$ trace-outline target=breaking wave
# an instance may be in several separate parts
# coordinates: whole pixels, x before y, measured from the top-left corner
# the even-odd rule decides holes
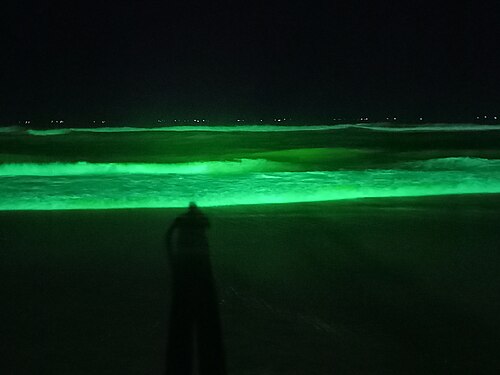
[[[4,127],[0,127],[0,133],[11,133],[24,131],[24,129],[22,127],[18,126],[8,126]]]
[[[366,198],[399,197],[459,194],[500,193],[500,171],[484,170],[471,168],[465,171],[447,170],[388,170],[289,172],[257,172],[237,174],[231,173],[214,174],[194,172],[174,174],[172,169],[157,170],[155,174],[149,165],[146,170],[122,165],[113,167],[124,168],[125,174],[116,168],[113,173],[100,173],[53,175],[33,175],[29,173],[13,175],[4,174],[0,179],[0,210],[49,210],[82,209],[147,208],[185,207],[189,201],[195,201],[204,206],[268,204],[325,201]],[[85,164],[83,168],[95,168]]]
[[[12,163],[0,164],[0,176],[69,176],[102,175],[114,176],[119,175],[166,175],[170,174],[193,175],[212,175],[278,172],[297,172],[302,171],[306,172],[307,164],[305,159],[303,164],[298,163],[275,161],[261,158],[257,159],[239,159],[227,161],[210,161],[179,163],[92,163],[84,161],[73,163]],[[391,170],[431,171],[479,171],[500,173],[500,160],[466,157],[449,157],[401,163]],[[326,164],[324,170],[308,171],[312,174],[329,171]],[[266,178],[276,178],[272,175],[266,175]]]
[[[458,124],[435,124],[409,125],[389,123],[360,123],[357,124],[315,125],[233,125],[221,126],[217,125],[209,126],[204,125],[182,126],[152,127],[154,128],[134,127],[109,127],[87,128],[65,128],[42,130],[26,129],[16,126],[6,127],[0,128],[0,133],[14,133],[25,132],[30,135],[39,136],[50,136],[63,135],[73,133],[109,133],[152,132],[292,132],[315,131],[331,131],[347,129],[358,129],[387,132],[429,132],[483,131],[500,130],[500,125]]]
[[[22,163],[0,164],[0,176],[72,176],[95,175],[136,175],[140,174],[153,175],[180,174],[236,174],[260,172],[294,171],[300,168],[292,163],[270,161],[263,159],[240,159],[232,161],[213,161],[171,164],[139,163],[91,163],[83,161],[75,163],[47,163],[43,164],[35,163]]]
[[[464,171],[473,169],[476,170],[485,170],[500,171],[500,160],[496,159],[491,159],[468,157],[449,157],[447,158],[441,158],[410,162],[403,164],[410,169],[426,171]]]

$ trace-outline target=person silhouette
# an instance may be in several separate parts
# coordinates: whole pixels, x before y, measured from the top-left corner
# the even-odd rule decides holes
[[[217,297],[209,254],[209,245],[206,232],[210,225],[209,221],[195,203],[191,201],[187,212],[177,217],[168,229],[166,236],[167,253],[172,269],[172,280],[173,290],[169,326],[166,369],[168,375],[186,374],[191,375],[196,368],[199,374],[225,374],[226,372]]]

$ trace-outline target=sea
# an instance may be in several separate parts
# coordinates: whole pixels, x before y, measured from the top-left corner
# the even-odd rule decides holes
[[[316,126],[193,126],[150,128],[127,127],[105,128],[78,128],[35,130],[12,127],[0,128],[0,210],[41,210],[184,207],[192,200],[205,207],[233,205],[292,203],[366,198],[495,193],[500,192],[500,126],[471,124],[426,124],[417,126],[386,123]]]

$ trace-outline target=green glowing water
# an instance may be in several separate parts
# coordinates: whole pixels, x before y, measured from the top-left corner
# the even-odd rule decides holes
[[[351,125],[308,128],[300,127],[212,127],[210,133],[204,127],[188,128],[140,129],[136,128],[68,129],[22,132],[13,128],[0,134],[0,210],[44,210],[158,207],[183,207],[193,200],[204,206],[288,203],[365,198],[484,193],[500,193],[500,172],[499,131],[470,130],[470,125],[450,126],[444,132],[441,125],[427,126],[414,133],[405,128],[386,128],[384,132],[372,131],[380,126]],[[59,135],[43,137],[37,135]]]
[[[225,132],[233,133],[238,132],[292,132],[336,130],[352,128],[357,129],[394,132],[404,132],[467,131],[500,130],[500,126],[494,125],[462,124],[430,124],[415,126],[396,126],[390,123],[378,123],[374,124],[365,123],[361,124],[349,124],[327,125],[303,126],[295,126],[289,125],[285,126],[269,125],[249,125],[225,126],[209,125],[175,126],[150,128],[122,127],[76,128],[65,128],[45,130],[27,130],[28,134],[42,136],[50,136],[67,134],[72,132],[89,133],[109,133],[132,132]]]
[[[500,164],[491,165],[485,160],[481,168],[476,166],[481,162],[473,161],[474,167],[459,170],[443,169],[449,161],[432,161],[427,163],[427,171],[423,166],[415,171],[416,165],[409,165],[407,169],[350,171],[321,171],[293,172],[275,171],[281,168],[287,168],[287,164],[262,161],[250,162],[211,162],[182,165],[134,164],[99,164],[81,163],[66,165],[5,165],[0,168],[0,187],[3,193],[0,199],[0,210],[37,210],[135,208],[144,207],[183,207],[193,199],[203,206],[212,206],[304,202],[376,197],[415,196],[478,193],[500,193]],[[455,160],[451,164],[460,164]]]

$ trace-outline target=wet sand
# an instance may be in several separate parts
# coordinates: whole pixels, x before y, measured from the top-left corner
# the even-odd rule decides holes
[[[497,356],[500,334],[500,230],[500,195],[471,195],[463,196],[376,199],[298,204],[204,208],[212,223],[210,234],[212,260],[219,290],[222,320],[229,374],[395,374],[496,373],[500,366]],[[161,374],[163,370],[170,296],[170,273],[163,245],[163,235],[168,225],[183,209],[136,209],[128,210],[0,212],[1,294],[5,298],[2,311],[3,345],[6,373],[27,374]]]

